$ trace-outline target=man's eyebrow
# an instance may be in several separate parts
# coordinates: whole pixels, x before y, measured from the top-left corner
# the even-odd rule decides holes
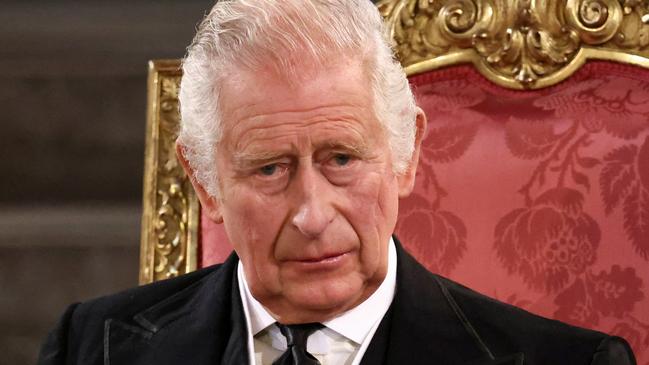
[[[366,141],[359,141],[359,143],[349,143],[342,141],[325,141],[319,149],[326,148],[328,149],[349,151],[357,155],[362,156],[366,156],[369,152],[369,148],[365,142]]]
[[[236,152],[233,157],[233,161],[236,166],[244,168],[262,165],[276,160],[286,156],[286,153],[282,152],[272,151],[263,151],[259,152]]]

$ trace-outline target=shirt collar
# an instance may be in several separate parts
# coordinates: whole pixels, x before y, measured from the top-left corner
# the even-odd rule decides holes
[[[249,289],[243,268],[243,264],[239,261],[237,272],[238,279],[242,300],[245,313],[251,334],[254,336],[269,326],[275,323],[276,321],[264,307],[262,304],[253,297]]]
[[[377,322],[381,320],[387,311],[393,299],[396,285],[396,274],[397,258],[395,245],[391,237],[388,247],[388,270],[383,281],[374,293],[359,305],[330,320],[322,323],[327,327],[358,344],[362,343],[365,338]],[[252,337],[276,322],[269,312],[264,308],[262,304],[253,297],[248,286],[242,263],[238,263],[237,274],[244,310]]]

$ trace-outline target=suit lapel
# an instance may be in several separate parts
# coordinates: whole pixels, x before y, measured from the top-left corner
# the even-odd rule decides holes
[[[247,343],[248,336],[246,320],[242,305],[239,289],[237,277],[235,268],[232,280],[232,288],[230,298],[231,303],[230,307],[229,328],[229,337],[224,334],[223,338],[229,338],[221,357],[221,364],[248,364],[249,362]]]
[[[516,353],[511,355],[497,358],[493,360],[485,362],[485,363],[479,365],[523,365],[524,363],[524,357],[523,353]]]
[[[504,365],[523,365],[523,354],[509,354],[503,357],[494,356],[457,306],[438,280],[407,253],[395,237],[398,258],[397,275],[397,286],[394,300],[391,307],[389,316],[384,317],[380,326],[387,329],[376,333],[368,349],[368,356],[373,356],[377,350],[375,344],[383,342],[387,345],[386,364],[413,364]]]
[[[239,294],[238,283],[236,276],[237,257],[233,254],[227,261],[213,272],[186,288],[127,320],[110,319],[105,322],[104,345],[104,365],[135,364],[155,364],[159,365],[184,363],[200,365],[225,364],[245,364],[248,360],[246,326]]]

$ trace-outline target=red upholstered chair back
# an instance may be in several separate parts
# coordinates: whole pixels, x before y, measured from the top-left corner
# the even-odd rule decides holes
[[[629,340],[642,364],[647,364],[649,343],[649,70],[601,62],[588,64],[569,79],[559,85],[533,92],[513,91],[494,86],[468,67],[457,67],[413,77],[411,81],[430,120],[415,193],[401,203],[397,233],[408,249],[432,271],[440,273],[488,295],[541,315],[623,336]]]

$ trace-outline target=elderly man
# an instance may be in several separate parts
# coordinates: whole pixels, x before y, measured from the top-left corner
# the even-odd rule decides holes
[[[495,301],[427,272],[391,237],[397,220],[398,200],[413,189],[421,140],[425,132],[426,117],[416,105],[406,78],[384,38],[380,15],[368,0],[236,0],[218,2],[201,25],[184,62],[180,98],[183,123],[177,145],[178,156],[193,183],[205,213],[216,222],[223,223],[236,252],[223,265],[70,307],[42,350],[40,364],[425,364],[634,364],[633,356],[624,340],[544,319]]]

